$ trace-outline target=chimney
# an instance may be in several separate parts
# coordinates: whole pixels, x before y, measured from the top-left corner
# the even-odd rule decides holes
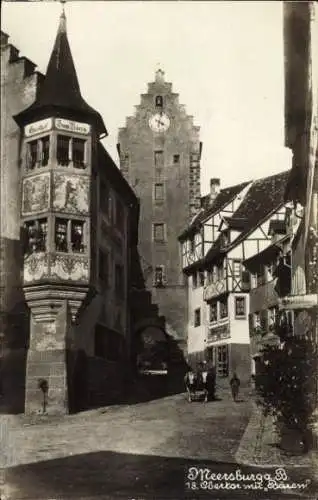
[[[218,178],[211,178],[210,181],[210,203],[214,203],[213,202],[219,193],[220,191],[220,179]]]

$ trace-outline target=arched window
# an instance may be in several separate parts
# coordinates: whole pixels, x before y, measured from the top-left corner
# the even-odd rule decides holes
[[[155,105],[158,107],[163,107],[163,97],[161,96],[156,96],[155,101]]]

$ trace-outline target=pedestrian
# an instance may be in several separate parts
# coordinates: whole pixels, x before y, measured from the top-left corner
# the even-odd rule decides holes
[[[238,397],[240,385],[240,380],[235,372],[234,372],[232,377],[230,381],[231,390],[233,399],[236,403]]]

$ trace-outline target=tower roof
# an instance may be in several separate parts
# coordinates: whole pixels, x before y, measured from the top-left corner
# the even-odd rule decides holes
[[[107,134],[103,120],[100,114],[86,103],[82,96],[72,55],[68,40],[66,26],[66,18],[64,10],[60,17],[59,25],[54,45],[47,68],[45,80],[39,89],[37,98],[33,104],[22,112],[15,116],[16,121],[21,125],[33,118],[44,118],[53,113],[55,116],[62,115],[66,118],[76,118],[93,122],[96,127],[99,134]]]

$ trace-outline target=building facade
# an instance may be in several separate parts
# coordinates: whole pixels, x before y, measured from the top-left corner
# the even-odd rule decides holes
[[[163,71],[157,70],[154,82],[148,84],[148,92],[141,95],[141,101],[134,116],[127,118],[125,127],[119,130],[118,145],[121,171],[134,190],[140,201],[139,245],[138,249],[144,286],[151,293],[153,305],[157,306],[157,314],[162,317],[165,331],[170,337],[176,339],[182,345],[185,338],[187,321],[187,287],[183,277],[177,236],[200,208],[200,166],[201,144],[199,138],[199,128],[194,126],[192,117],[186,114],[185,107],[179,103],[179,95],[173,92],[171,83],[165,81]],[[154,308],[143,308],[143,322],[151,321]]]
[[[285,76],[285,143],[293,152],[293,165],[286,191],[286,197],[294,202],[294,216],[303,219],[292,241],[293,260],[292,265],[292,285],[291,294],[280,301],[281,310],[292,311],[294,318],[294,335],[299,336],[308,336],[317,344],[318,334],[317,312],[318,304],[318,149],[318,71],[317,56],[318,34],[318,15],[316,2],[296,3],[284,2]]]
[[[48,65],[46,75],[40,87],[31,88],[29,100],[21,103],[18,109],[11,107],[10,94],[20,93],[10,82],[10,59],[5,63],[8,67],[5,89],[5,119],[15,130],[15,143],[1,165],[1,172],[7,173],[4,185],[16,203],[11,219],[12,232],[15,236],[17,251],[3,267],[8,273],[14,271],[17,277],[13,288],[22,304],[29,324],[20,333],[20,363],[25,376],[21,380],[24,396],[15,401],[15,405],[29,414],[42,412],[43,393],[47,396],[46,412],[51,413],[62,413],[108,402],[121,397],[129,374],[130,344],[130,327],[129,290],[133,263],[132,254],[137,245],[139,204],[134,193],[99,141],[108,134],[102,118],[82,97],[66,32],[66,17],[62,12],[55,42]],[[16,346],[10,339],[10,330],[2,323],[5,346],[2,367],[2,377],[9,410],[14,387],[9,367]],[[5,38],[4,53],[12,53],[12,48]],[[11,289],[4,283],[5,296],[11,300]]]
[[[294,316],[292,311],[281,311],[279,305],[280,298],[290,294],[292,283],[292,241],[301,220],[293,216],[291,204],[286,204],[285,220],[272,220],[269,227],[270,243],[264,250],[250,257],[243,262],[244,267],[250,272],[250,281],[251,285],[250,292],[249,327],[252,375],[258,375],[262,356],[262,349],[269,345],[278,345],[288,337],[293,335]]]
[[[285,215],[283,204],[283,195],[288,172],[221,190],[209,207],[204,209],[197,218],[197,222],[181,235],[184,271],[190,281],[189,292],[189,303],[188,352],[189,360],[195,362],[199,359],[211,360],[214,364],[219,378],[226,378],[235,371],[239,374],[240,379],[245,382],[249,381],[251,372],[249,326],[248,322],[250,281],[249,273],[243,268],[243,261],[256,253],[260,252],[268,246],[270,239],[268,232],[270,223],[283,220]]]

